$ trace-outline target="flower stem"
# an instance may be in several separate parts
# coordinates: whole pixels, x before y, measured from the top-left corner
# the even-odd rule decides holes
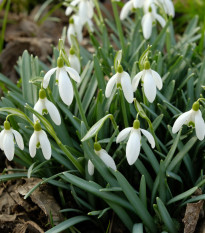
[[[99,17],[101,25],[102,24],[104,24],[103,16],[102,15],[99,4],[98,0],[94,0],[94,3]]]
[[[65,154],[73,164],[78,170],[81,174],[84,174],[84,170],[82,166],[81,165],[77,160],[70,152],[66,147],[66,146],[62,144],[62,143],[59,139],[57,140],[56,141],[58,145]]]
[[[123,117],[125,128],[129,127],[129,125],[126,111],[126,107],[124,98],[123,93],[121,89],[119,89],[120,99],[122,111]]]
[[[123,52],[125,52],[125,46],[123,33],[122,26],[120,20],[119,14],[118,13],[117,4],[116,2],[111,0],[113,11],[115,20],[117,27],[118,32],[121,45]]]
[[[82,119],[85,124],[87,129],[89,128],[89,126],[86,118],[85,113],[83,109],[82,103],[80,99],[80,98],[77,88],[76,83],[72,80],[71,79],[75,95],[76,100],[78,105],[80,114]]]

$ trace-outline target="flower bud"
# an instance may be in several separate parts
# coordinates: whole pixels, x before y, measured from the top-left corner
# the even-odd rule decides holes
[[[41,131],[42,130],[41,126],[39,122],[36,122],[34,125],[34,130],[37,131]]]
[[[10,128],[10,124],[9,121],[5,120],[7,121],[4,121],[4,129],[6,130],[10,130],[11,126]]]
[[[46,91],[44,89],[40,89],[39,94],[39,98],[41,99],[45,99],[46,97]]]
[[[194,104],[192,105],[192,109],[195,111],[198,111],[200,106],[199,102],[198,101],[194,102]]]
[[[94,145],[94,150],[96,151],[100,151],[102,149],[101,146],[98,142],[95,142]]]
[[[139,120],[135,120],[133,124],[133,128],[135,129],[139,129],[140,127],[140,121]]]
[[[150,68],[150,62],[148,61],[147,60],[144,64],[144,68],[145,70],[149,70]]]
[[[57,65],[60,69],[61,68],[64,66],[64,62],[62,58],[60,57],[58,57],[57,61]]]

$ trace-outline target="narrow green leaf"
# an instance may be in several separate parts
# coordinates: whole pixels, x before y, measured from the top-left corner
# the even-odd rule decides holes
[[[70,228],[70,227],[75,225],[76,224],[86,221],[90,220],[90,218],[86,216],[78,216],[70,218],[69,219],[61,223],[49,230],[44,233],[58,233]]]
[[[166,208],[164,204],[160,199],[158,196],[157,200],[157,204],[159,212],[163,221],[167,228],[170,233],[174,233],[178,232],[172,219],[169,214],[169,213]]]
[[[188,190],[187,191],[180,194],[171,199],[167,202],[167,206],[168,205],[170,204],[186,198],[192,195],[198,188],[198,186],[194,187]]]
[[[119,183],[123,190],[123,191],[130,203],[133,207],[136,213],[143,222],[145,226],[149,228],[150,232],[157,232],[156,226],[152,217],[149,213],[144,205],[140,199],[136,194],[134,190],[131,185],[130,185],[126,179],[121,173],[117,171],[113,171],[113,173],[116,177]]]
[[[147,207],[147,201],[146,186],[146,182],[145,177],[143,174],[140,181],[139,196],[145,207]]]

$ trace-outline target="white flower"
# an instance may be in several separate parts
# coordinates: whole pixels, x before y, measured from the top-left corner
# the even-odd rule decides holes
[[[73,12],[74,7],[78,5],[79,4],[81,0],[74,0],[69,4],[71,5],[67,7],[66,10],[65,14],[68,16]]]
[[[106,87],[105,94],[106,97],[109,98],[111,94],[115,84],[118,86],[120,84],[121,86],[125,97],[128,102],[131,103],[133,102],[133,92],[132,88],[131,81],[130,77],[128,73],[123,71],[122,66],[120,65],[116,74],[111,77],[108,82]]]
[[[166,22],[162,16],[161,16],[158,14],[157,14],[155,5],[153,4],[152,3],[150,7],[149,5],[149,9],[148,12],[146,12],[142,19],[141,23],[142,25],[143,35],[145,39],[149,39],[151,35],[152,31],[152,25],[154,21],[155,23],[156,19],[161,25],[163,27],[165,26]]]
[[[72,45],[72,41],[71,36],[72,35],[76,37],[79,43],[81,43],[83,38],[82,31],[83,25],[81,19],[79,15],[74,15],[74,17],[73,15],[71,19],[70,17],[69,24],[67,32],[67,36],[68,42],[71,46]]]
[[[38,113],[42,115],[46,113],[47,114],[48,112],[50,116],[53,121],[56,125],[60,125],[61,124],[61,120],[59,112],[55,105],[50,101],[47,99],[45,90],[43,89],[42,88],[39,92],[39,98],[35,105],[34,106],[34,110],[38,112]],[[33,113],[33,118],[35,123],[38,119]]]
[[[114,161],[112,157],[103,149],[101,147],[99,143],[95,143],[94,148],[95,146],[95,152],[105,164],[108,167],[113,168],[111,169],[115,170],[117,169]],[[88,173],[92,176],[94,173],[94,166],[93,164],[89,159],[88,164]]]
[[[130,165],[134,164],[138,157],[140,152],[141,142],[141,131],[143,134],[147,139],[151,145],[152,148],[156,147],[155,146],[155,142],[153,136],[146,130],[140,128],[140,124],[138,120],[135,120],[133,124],[133,127],[130,127],[126,128],[120,132],[116,139],[116,143],[119,143],[124,140],[129,136],[129,138],[126,147],[126,157],[129,165]]]
[[[78,73],[79,75],[81,68],[81,66],[80,61],[78,57],[78,56],[75,55],[75,53],[74,49],[71,48],[69,53],[69,57],[68,57],[70,64],[71,68],[75,69]]]
[[[175,11],[173,3],[171,0],[155,0],[156,2],[156,4],[161,5],[163,8],[166,14],[168,14],[170,16],[174,17],[175,15]]]
[[[202,141],[204,139],[205,135],[205,123],[202,117],[202,114],[199,108],[199,102],[195,102],[192,106],[192,109],[180,115],[176,120],[173,126],[172,131],[174,133],[178,132],[182,126],[182,125],[187,124],[185,125],[195,126],[196,135],[198,139]]]
[[[10,161],[13,159],[14,155],[15,146],[14,142],[14,138],[19,148],[22,150],[24,149],[24,144],[23,139],[21,135],[18,131],[15,130],[10,127],[10,123],[6,120],[4,123],[4,129],[1,131],[0,136],[0,146],[1,150],[3,150],[8,160]]]
[[[133,78],[132,83],[133,91],[135,92],[138,86],[140,79],[142,79],[143,86],[145,95],[150,103],[152,103],[154,100],[156,96],[156,86],[160,91],[162,88],[162,80],[159,74],[155,71],[151,69],[150,68],[150,64],[147,60],[144,65],[144,70],[140,72]]]
[[[36,155],[36,148],[37,148],[41,147],[43,155],[47,161],[48,160],[51,158],[51,146],[47,136],[44,130],[42,130],[39,122],[36,122],[34,126],[34,132],[31,137],[29,141],[29,152],[32,158]]]
[[[76,70],[72,69],[74,68],[68,67],[63,65],[63,59],[60,57],[59,57],[57,62],[59,67],[53,68],[46,73],[43,80],[43,88],[47,89],[50,79],[50,78],[55,71],[56,71],[56,82],[58,83],[59,91],[60,96],[63,102],[69,106],[72,102],[74,94],[73,93],[73,88],[70,78],[71,78],[77,82],[80,82],[80,77]]]
[[[141,8],[143,5],[143,1],[145,0],[131,0],[127,2],[126,2],[121,11],[120,15],[120,19],[123,20],[127,17],[133,8]]]

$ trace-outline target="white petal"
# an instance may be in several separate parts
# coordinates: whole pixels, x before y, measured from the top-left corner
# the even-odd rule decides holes
[[[132,128],[133,127],[128,127],[124,129],[118,134],[118,135],[116,139],[116,143],[119,143],[127,138]]]
[[[113,170],[117,170],[115,163],[112,157],[103,149],[100,150],[100,155],[99,155],[101,159],[106,165],[108,167],[112,168]]]
[[[57,67],[55,68],[53,68],[46,73],[43,80],[43,88],[45,88],[45,90],[48,86],[50,79],[53,74],[57,69]]]
[[[72,45],[71,35],[76,36],[74,24],[69,24],[67,32],[67,37],[69,45],[73,46]]]
[[[91,177],[94,173],[94,165],[93,164],[89,159],[88,164],[88,172],[90,176],[91,174]]]
[[[3,144],[4,152],[8,160],[11,161],[13,159],[14,155],[14,144],[13,135],[11,131],[12,130],[6,130],[4,136],[3,140]]]
[[[164,7],[167,14],[173,17],[175,16],[175,12],[173,2],[169,0],[165,0],[164,3]]]
[[[24,149],[24,144],[23,139],[21,135],[18,131],[11,129],[11,130],[15,137],[16,142],[19,148],[22,150]]]
[[[159,90],[163,89],[162,88],[162,80],[160,76],[156,71],[152,70],[151,69],[152,76],[154,79],[156,85]]]
[[[35,130],[31,137],[29,141],[29,152],[32,158],[36,155],[36,146],[38,142],[37,133]]]
[[[142,129],[140,129],[141,131],[147,139],[151,145],[152,148],[156,147],[155,146],[155,141],[151,133],[146,130]]]
[[[92,1],[87,1],[87,8],[89,9],[87,13],[88,13],[88,17],[91,19],[92,18],[94,14],[94,9],[93,11],[94,5]]]
[[[5,150],[3,148],[3,137],[4,139],[5,130],[2,130],[0,134],[0,146],[1,150]]]
[[[195,126],[196,134],[198,138],[198,139],[202,141],[204,139],[205,133],[205,125],[204,121],[202,117],[201,111],[199,110],[195,112]]]
[[[65,69],[69,74],[72,79],[79,83],[81,80],[81,79],[77,71],[74,69],[70,67],[64,66]]]
[[[83,24],[85,23],[88,16],[88,10],[90,9],[87,9],[87,5],[86,1],[81,1],[79,5],[79,15],[81,20]]]
[[[81,68],[80,62],[77,56],[75,55],[71,55],[70,53],[69,58],[70,66],[78,72],[79,75]]]
[[[78,42],[81,43],[83,38],[82,31],[83,27],[82,29],[83,23],[82,25],[81,18],[80,19],[79,15],[75,15],[73,16],[74,22],[75,34],[77,37]]]
[[[128,1],[127,4],[126,2],[122,9],[120,15],[120,19],[123,20],[128,16],[133,7],[133,2],[132,1]]]
[[[46,108],[43,101],[41,100],[43,99],[39,99],[36,103],[34,107],[34,110],[38,112],[38,113],[42,115],[43,109],[45,109]],[[33,117],[34,123],[39,119],[33,114]]]
[[[133,0],[133,4],[134,8],[139,8],[143,7],[144,0]]]
[[[40,132],[39,130],[39,141],[41,146],[42,152],[46,160],[49,160],[51,157],[51,147],[50,143],[46,134],[42,129]]]
[[[72,102],[73,98],[73,89],[72,84],[66,72],[67,71],[61,70],[60,74],[59,75],[59,93],[62,100],[65,104],[69,106]]]
[[[109,98],[111,94],[115,84],[117,80],[117,77],[120,75],[117,73],[111,77],[108,82],[106,87],[105,94],[106,98]]]
[[[77,5],[80,1],[81,0],[74,0],[70,3],[71,7],[70,6],[66,8],[66,12],[65,13],[67,16],[71,14],[73,10],[73,7]]]
[[[155,17],[162,27],[164,27],[165,26],[166,22],[163,17],[158,14],[156,14]]]
[[[130,165],[134,164],[138,157],[140,152],[140,139],[141,139],[140,135],[139,130],[133,130],[131,133],[127,143],[126,150],[126,155],[129,166]]]
[[[174,133],[178,132],[182,126],[182,125],[186,123],[191,115],[192,111],[191,110],[189,111],[184,113],[179,116],[176,120],[173,126],[172,131]]]
[[[152,103],[154,100],[156,96],[156,85],[152,76],[151,72],[148,70],[146,70],[144,77],[144,85],[143,83],[145,95],[150,103]]]
[[[45,102],[46,108],[51,118],[56,125],[60,125],[61,123],[61,118],[58,110],[56,106],[50,101],[46,98]]]
[[[140,72],[136,75],[134,77],[132,81],[132,87],[134,92],[135,92],[138,86],[140,79],[142,76],[144,72],[145,71],[142,71]]]
[[[145,14],[142,19],[142,25],[143,35],[146,40],[150,38],[152,31],[152,16],[150,12],[149,12]]]
[[[130,77],[128,73],[127,72],[123,72],[121,75],[121,84],[124,95],[126,99],[129,103],[132,103],[133,101],[133,91]]]

